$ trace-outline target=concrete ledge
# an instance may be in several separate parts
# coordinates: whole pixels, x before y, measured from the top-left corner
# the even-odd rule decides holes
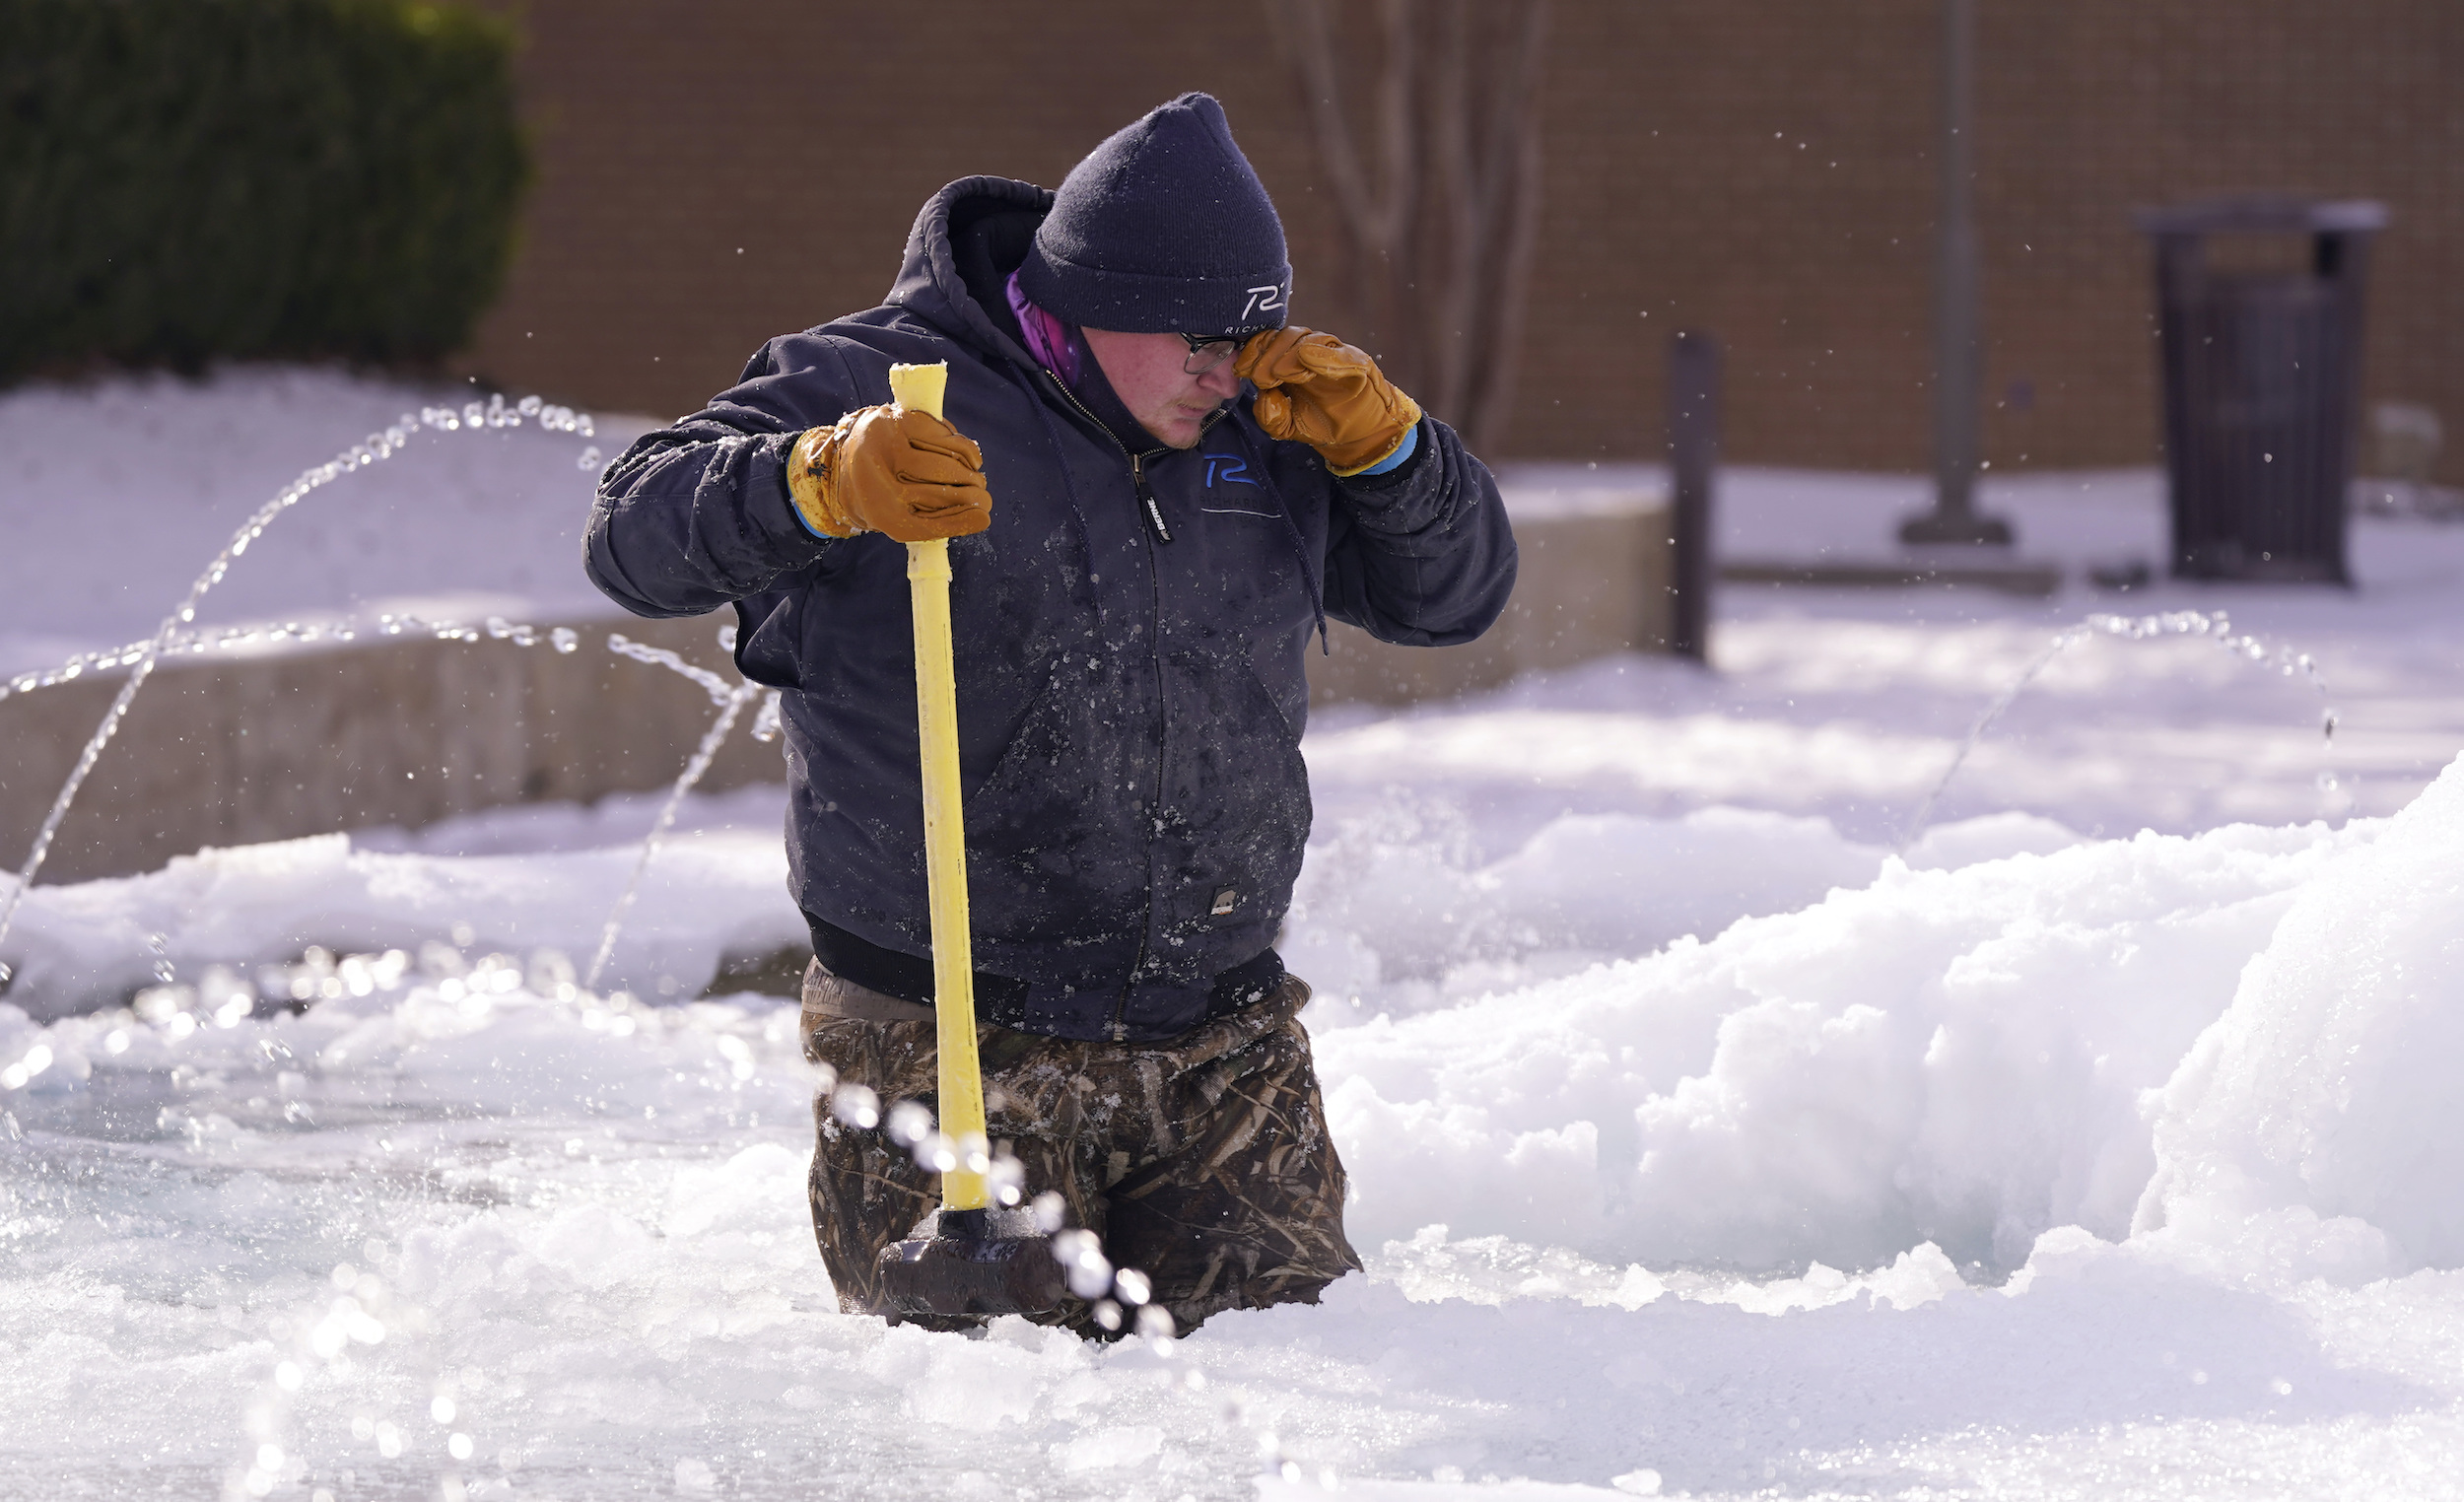
[[[650,791],[671,785],[717,713],[703,689],[666,669],[617,658],[603,644],[613,630],[732,677],[714,616],[679,621],[600,620],[575,622],[582,643],[573,654],[501,641],[451,642],[405,637],[233,657],[174,659],[156,670],[98,763],[57,839],[39,879],[67,881],[152,870],[184,852],[376,825],[419,827],[452,815],[536,800],[591,801],[614,791]],[[7,698],[0,712],[0,870],[21,866],[42,819],[126,675],[115,671]],[[784,777],[782,746],[751,739],[749,709],[701,785],[714,791]]]
[[[616,658],[604,642],[616,630],[733,679],[713,616],[664,623],[623,617],[571,622],[582,635],[579,650],[409,636],[169,661],[152,676],[88,781],[40,875],[58,883],[148,871],[186,852],[383,824],[418,828],[454,815],[540,800],[593,801],[615,791],[654,791],[670,785],[717,713],[700,687],[661,668]],[[1515,516],[1522,564],[1516,593],[1499,623],[1477,643],[1451,649],[1395,648],[1340,624],[1331,630],[1332,656],[1309,656],[1312,703],[1397,704],[1459,695],[1615,651],[1664,649],[1670,627],[1667,511],[1652,496]],[[17,869],[82,748],[125,679],[114,671],[0,700],[0,869]],[[751,739],[749,710],[701,785],[714,791],[784,778],[782,746]]]
[[[1497,686],[1524,672],[1567,667],[1613,652],[1666,650],[1674,624],[1669,510],[1661,496],[1635,494],[1608,498],[1587,497],[1581,508],[1512,507],[1520,566],[1515,593],[1495,627],[1472,645],[1434,649],[1391,646],[1349,626],[1330,623],[1330,656],[1311,650],[1308,659],[1312,707],[1342,703],[1393,705],[1447,698]]]
[[[1830,561],[1732,560],[1719,565],[1719,580],[1728,582],[1843,587],[1894,587],[1945,586],[1977,587],[2027,597],[2047,597],[2058,591],[2063,574],[2057,564],[2028,562],[1956,562],[1920,559],[1865,561]]]

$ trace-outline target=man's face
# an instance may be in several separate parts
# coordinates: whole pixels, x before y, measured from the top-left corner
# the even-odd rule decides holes
[[[1186,449],[1198,444],[1204,420],[1214,409],[1237,394],[1239,385],[1235,360],[1225,359],[1201,375],[1189,375],[1183,367],[1192,359],[1189,344],[1177,333],[1129,333],[1084,328],[1084,337],[1109,382],[1127,409],[1158,442],[1170,447]]]

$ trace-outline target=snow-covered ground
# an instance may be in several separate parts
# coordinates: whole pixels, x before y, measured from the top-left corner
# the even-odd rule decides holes
[[[649,425],[643,418],[602,417],[588,437],[543,430],[538,423],[439,433],[414,420],[428,406],[461,408],[484,397],[461,385],[419,386],[290,368],[241,368],[199,382],[168,376],[24,388],[0,396],[0,676],[48,668],[77,653],[107,649],[150,635],[239,524],[300,475],[410,414],[417,437],[386,462],[347,478],[348,498],[333,506],[321,492],[290,512],[209,596],[198,625],[375,618],[381,612],[477,621],[494,612],[552,619],[608,609],[578,567],[592,465],[617,453]]]
[[[34,891],[4,951],[20,967],[0,1026],[0,1497],[1267,1496],[2449,1496],[2464,1443],[2464,1098],[2445,1082],[2464,1031],[2464,708],[2452,698],[2464,622],[2464,530],[2378,519],[2356,523],[2358,593],[2156,586],[2121,596],[1728,590],[1709,673],[1655,659],[1609,660],[1450,707],[1322,716],[1307,744],[1321,807],[1285,953],[1321,990],[1309,1013],[1367,1268],[1315,1307],[1222,1316],[1175,1346],[1093,1348],[1008,1321],[977,1341],[839,1316],[813,1251],[801,1185],[811,1091],[786,1006],[752,994],[691,1002],[720,958],[791,940],[774,789],[696,800],[650,875],[610,973],[643,1000],[573,990],[658,800],[531,809],[192,856],[149,876]],[[1864,550],[1922,496],[1914,481],[1745,471],[1728,477],[1723,545],[1740,554]],[[2068,562],[2156,554],[2162,531],[2153,476],[2034,477],[1987,488],[2034,553]],[[193,441],[272,488],[357,436],[360,415],[283,445],[331,377],[259,376],[204,388],[221,415]],[[2059,654],[1982,741],[1921,832],[1914,819],[1979,713],[2069,623],[2121,609],[2225,612],[2267,660],[2220,650],[2217,632],[2088,637]],[[344,538],[380,503],[410,561],[464,557],[387,482],[415,453],[316,493],[233,571],[234,591],[311,514]],[[43,649],[143,634],[259,495],[233,487],[183,555],[141,547],[127,605],[63,627]],[[0,399],[0,476],[25,467],[31,400],[57,431],[109,428],[97,405],[167,400],[113,388]],[[572,542],[470,554],[476,591],[548,609]],[[358,611],[378,588],[339,561],[234,602]],[[68,472],[47,492],[143,516],[111,475]],[[567,435],[532,458],[535,514],[565,515],[549,465],[572,466]],[[36,532],[58,556],[26,586],[102,568],[69,532]],[[20,533],[29,490],[9,480],[0,522]]]

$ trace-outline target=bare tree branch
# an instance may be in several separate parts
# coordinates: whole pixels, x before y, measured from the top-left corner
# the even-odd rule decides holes
[[[1513,188],[1502,218],[1502,245],[1493,285],[1500,290],[1489,330],[1490,345],[1480,366],[1484,386],[1467,411],[1469,429],[1485,441],[1502,432],[1511,409],[1525,320],[1531,267],[1538,245],[1543,164],[1539,114],[1550,20],[1550,0],[1536,0],[1525,17],[1508,107],[1500,109],[1495,145],[1500,171],[1512,173]],[[1511,130],[1502,127],[1508,117],[1516,122]]]
[[[1524,317],[1525,287],[1536,247],[1540,179],[1540,105],[1545,61],[1550,0],[1374,0],[1374,57],[1358,57],[1361,26],[1343,27],[1333,0],[1265,0],[1268,21],[1300,94],[1346,241],[1338,301],[1348,304],[1355,341],[1369,344],[1393,376],[1430,410],[1459,425],[1476,448],[1494,444],[1507,417]]]

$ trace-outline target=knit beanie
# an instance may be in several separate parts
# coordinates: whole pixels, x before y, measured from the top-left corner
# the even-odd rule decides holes
[[[1204,93],[1188,93],[1164,104],[1103,142],[1067,173],[1017,276],[1031,301],[1071,324],[1123,332],[1236,333],[1284,325],[1291,276],[1282,227],[1266,189],[1235,143],[1219,102]]]

